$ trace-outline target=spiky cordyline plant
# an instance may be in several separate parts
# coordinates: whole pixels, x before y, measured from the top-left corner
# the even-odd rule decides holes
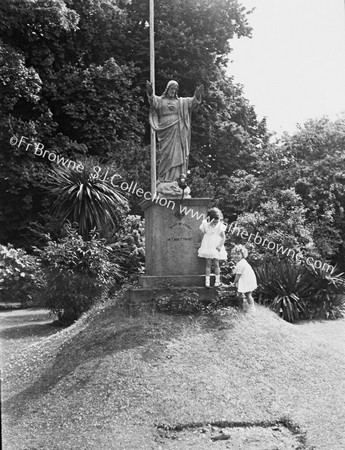
[[[324,269],[316,269],[314,266],[298,264],[294,264],[287,261],[282,262],[268,263],[255,269],[257,275],[259,287],[257,292],[259,295],[259,301],[269,306],[289,322],[294,322],[301,318],[309,318],[320,317],[335,318],[344,317],[345,311],[345,280],[342,273],[328,272]]]
[[[128,210],[128,201],[122,194],[118,185],[119,177],[103,180],[102,177],[96,178],[94,174],[95,161],[91,159],[87,161],[83,161],[84,168],[82,172],[75,170],[64,168],[60,168],[53,170],[49,176],[50,180],[50,192],[53,198],[52,210],[54,214],[62,218],[63,222],[68,221],[72,223],[77,223],[79,232],[84,239],[89,239],[91,230],[96,230],[100,232],[104,231],[109,227],[114,227],[121,213]]]
[[[278,313],[284,319],[290,322],[294,322],[300,318],[306,307],[306,303],[314,290],[315,281],[313,276],[305,267],[287,262],[280,262],[279,264],[269,263],[255,269],[259,286],[258,290],[259,298],[262,303],[266,304]]]
[[[345,315],[345,284],[344,273],[337,272],[337,267],[333,268],[332,272],[323,268],[316,268],[313,266],[308,266],[309,271],[312,273],[315,279],[315,284],[317,291],[315,296],[310,300],[310,308],[315,310],[313,311],[316,316],[321,316],[334,319],[344,317]]]

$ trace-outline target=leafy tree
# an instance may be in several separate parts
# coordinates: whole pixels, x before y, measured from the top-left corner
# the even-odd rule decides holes
[[[290,260],[299,261],[302,255],[307,256],[319,257],[318,250],[313,241],[313,227],[306,220],[306,211],[300,198],[294,191],[294,189],[280,191],[276,198],[271,197],[268,201],[260,204],[256,211],[243,213],[237,218],[236,225],[239,231],[245,230],[247,234],[244,238],[244,244],[248,239],[248,235],[258,236],[256,242],[254,238],[249,240],[247,246],[250,250],[252,260],[256,260],[257,262],[277,260],[290,258]],[[233,228],[230,239],[236,242],[242,240],[240,232]]]
[[[10,139],[15,135],[19,140],[21,136],[27,136],[26,144],[39,141],[48,136],[56,133],[56,127],[48,107],[43,108],[42,93],[44,82],[42,67],[46,67],[46,72],[51,70],[52,60],[49,50],[51,44],[56,41],[58,35],[75,29],[77,18],[62,1],[16,1],[4,0],[0,6],[0,98],[1,102],[0,117],[0,189],[1,193],[0,204],[0,238],[2,242],[10,241],[18,245],[27,245],[29,223],[48,210],[43,187],[45,176],[42,162],[33,156],[33,152],[27,150],[25,145],[18,147],[10,146]]]
[[[238,171],[231,175],[228,180],[229,206],[230,214],[238,215],[242,212],[253,214],[262,212],[262,204],[277,201],[277,214],[270,214],[270,222],[275,223],[280,223],[279,229],[286,229],[284,222],[288,223],[290,217],[294,217],[289,209],[289,199],[282,193],[294,190],[298,197],[300,205],[304,211],[299,221],[296,216],[296,230],[291,229],[289,233],[293,236],[299,227],[304,228],[323,259],[343,264],[342,253],[342,243],[344,239],[344,198],[343,169],[345,142],[345,117],[333,122],[326,118],[308,121],[293,135],[286,134],[277,142],[258,149],[257,171],[252,174]],[[280,215],[280,208],[285,209],[286,221]]]
[[[129,147],[136,156],[136,160],[129,155],[129,165],[139,168],[131,171],[135,174],[146,166],[135,162],[140,161],[139,140],[135,133],[141,134],[141,125],[135,120],[137,105],[133,100],[136,94],[130,82],[134,68],[120,67],[111,58],[100,67],[93,64],[88,68],[73,67],[67,62],[71,56],[71,40],[76,33],[79,16],[76,12],[67,8],[63,1],[14,2],[5,1],[1,6],[3,17],[9,19],[0,22],[2,42],[0,55],[2,66],[0,71],[2,108],[0,116],[1,166],[1,241],[27,245],[33,238],[30,228],[33,222],[44,225],[49,221],[49,204],[44,187],[47,183],[47,173],[52,165],[49,161],[36,157],[32,151],[36,142],[57,153],[75,160],[86,154],[101,154],[104,159],[115,160]],[[19,148],[10,147],[10,139],[14,136],[27,138],[25,142],[31,145],[29,152],[24,144]]]
[[[37,0],[33,2],[29,0],[2,0],[0,7],[0,30],[1,38],[5,44],[9,45],[15,49],[21,49],[26,61],[29,66],[35,67],[44,78],[64,62],[64,46],[60,46],[60,40],[63,39],[70,33],[76,32],[78,28],[79,17],[76,11],[68,7],[64,0]]]
[[[345,116],[333,122],[326,118],[307,121],[298,131],[292,135],[285,134],[275,151],[274,160],[270,154],[265,164],[265,187],[275,190],[293,186],[307,208],[306,217],[307,221],[314,225],[313,238],[323,257],[328,258],[334,258],[344,237],[344,186],[337,178],[337,174],[341,173],[343,169],[345,144]]]
[[[145,82],[149,77],[149,40],[148,3],[137,0],[40,0],[34,1],[4,0],[0,6],[0,45],[3,64],[1,102],[4,106],[0,114],[0,143],[2,151],[1,184],[4,194],[1,220],[1,242],[14,241],[28,246],[33,238],[31,231],[32,223],[49,228],[49,202],[44,188],[48,182],[46,172],[52,168],[52,163],[36,156],[23,148],[13,148],[9,143],[12,136],[25,136],[31,145],[40,143],[58,155],[78,161],[81,156],[97,155],[105,166],[115,161],[119,169],[123,170],[128,181],[139,181],[143,189],[149,188],[148,103],[145,99]],[[182,96],[191,95],[197,83],[203,83],[206,88],[205,101],[193,119],[192,148],[190,166],[210,175],[213,180],[215,194],[223,189],[216,182],[219,175],[229,176],[237,169],[255,170],[258,149],[263,148],[268,140],[265,122],[257,120],[254,110],[243,97],[241,87],[225,74],[233,36],[248,36],[251,32],[247,22],[247,11],[234,0],[186,0],[160,0],[156,5],[156,80],[157,92],[162,92],[169,78],[175,78],[180,82]],[[131,198],[131,205],[135,213],[139,211],[137,199]]]

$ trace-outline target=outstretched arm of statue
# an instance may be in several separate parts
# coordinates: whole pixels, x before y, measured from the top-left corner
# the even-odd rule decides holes
[[[148,81],[146,83],[146,88],[148,97],[149,105],[150,103],[150,108],[154,110],[158,110],[159,108],[159,101],[158,103],[159,96],[158,98],[155,94],[154,96],[153,88],[152,84]]]
[[[201,102],[202,98],[202,97],[204,94],[204,86],[202,85],[198,86],[197,86],[195,90],[194,95],[198,102]]]

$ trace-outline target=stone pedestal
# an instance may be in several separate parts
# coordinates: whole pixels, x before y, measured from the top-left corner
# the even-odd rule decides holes
[[[174,289],[185,288],[191,288],[197,292],[201,301],[211,301],[217,294],[213,286],[215,277],[211,277],[211,289],[205,289],[205,258],[199,258],[197,254],[203,235],[199,228],[202,221],[206,216],[212,199],[206,198],[190,198],[182,200],[174,198],[161,198],[161,200],[147,201],[141,204],[145,214],[145,234],[146,274],[139,278],[139,287],[130,291],[130,302],[137,305],[148,303],[152,300],[155,289],[170,288]],[[231,295],[235,294],[234,288],[228,288]]]
[[[146,259],[145,263],[147,276],[163,277],[166,276],[184,276],[184,277],[201,275],[205,275],[205,259],[197,257],[197,252],[201,242],[202,237],[202,233],[199,229],[202,220],[206,218],[211,200],[207,198],[197,199],[190,198],[182,201],[174,199],[160,199],[168,201],[164,207],[165,201],[160,201],[161,205],[154,202],[146,202],[142,204],[145,214],[145,247]]]

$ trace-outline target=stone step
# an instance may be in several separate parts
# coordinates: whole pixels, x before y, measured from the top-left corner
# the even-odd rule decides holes
[[[205,275],[174,275],[156,276],[144,275],[139,277],[139,281],[140,287],[145,288],[173,287],[182,287],[186,288],[193,287],[205,287]],[[212,287],[215,282],[215,276],[213,273],[210,278],[210,283]]]
[[[207,288],[203,286],[174,286],[160,289],[156,289],[148,287],[131,288],[129,291],[129,303],[134,306],[134,305],[139,306],[145,304],[153,304],[153,301],[157,293],[162,294],[166,294],[172,291],[186,290],[186,295],[188,292],[196,292],[198,295],[198,299],[203,302],[209,302],[216,299],[220,291],[226,295],[229,300],[229,306],[242,306],[241,298],[238,296],[234,287],[224,286],[217,288],[213,287]]]
[[[205,275],[178,275],[154,276],[144,275],[139,278],[139,283],[141,287],[146,288],[159,288],[172,286],[185,287],[203,287],[205,283]]]

